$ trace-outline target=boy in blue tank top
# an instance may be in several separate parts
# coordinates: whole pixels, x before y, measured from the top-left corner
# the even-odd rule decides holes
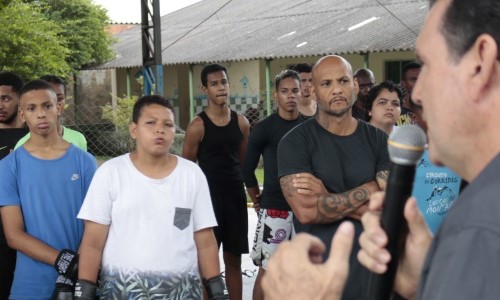
[[[34,80],[26,84],[20,91],[20,104],[19,113],[30,129],[31,137],[23,146],[0,161],[0,211],[7,241],[10,247],[17,250],[17,262],[10,299],[71,299],[74,278],[77,266],[77,250],[83,234],[83,222],[76,217],[97,166],[95,158],[86,152],[63,140],[57,131],[58,119],[61,113],[61,107],[57,105],[56,94],[50,84],[42,80]]]

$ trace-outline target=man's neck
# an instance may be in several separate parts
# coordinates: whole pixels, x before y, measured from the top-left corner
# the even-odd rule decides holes
[[[207,115],[212,122],[218,126],[224,126],[228,124],[230,122],[231,114],[230,110],[227,104],[219,105],[213,104],[209,104],[205,111]]]
[[[298,101],[299,106],[306,107],[310,106],[312,101],[311,97],[309,96],[310,97],[301,96],[300,101]]]
[[[0,129],[8,129],[19,128],[14,124],[13,123],[15,122],[13,122],[9,124],[4,123],[0,123]]]
[[[307,98],[302,98],[301,101],[298,102],[298,109],[300,113],[306,116],[313,116],[316,112],[316,102],[311,100],[311,98],[309,97]]]
[[[370,123],[370,124],[384,131],[385,132],[389,135],[390,135],[394,126],[393,124],[375,124],[371,122]]]
[[[62,156],[66,151],[69,145],[67,141],[63,140],[56,130],[53,130],[52,132],[46,135],[40,135],[31,131],[30,132],[30,137],[24,145],[25,149],[32,155],[38,158],[43,159],[54,159]]]
[[[278,114],[282,119],[289,120],[296,120],[299,116],[299,111],[297,110],[293,110],[295,111],[290,112],[280,109],[278,109]]]
[[[211,115],[213,116],[217,116],[221,117],[226,116],[230,114],[230,110],[227,104],[228,103],[220,104],[209,103],[209,104],[205,111],[206,111],[206,113]]]
[[[177,159],[174,155],[167,153],[160,155],[153,155],[141,150],[137,150],[130,153],[130,158],[138,170],[143,174],[151,178],[157,179],[161,179],[166,177],[172,173],[175,168],[177,164]]]
[[[357,128],[358,122],[354,117],[353,119],[351,109],[343,115],[338,117],[327,114],[323,112],[318,112],[316,119],[321,126],[330,132],[334,134],[342,136],[346,136],[352,134],[355,130]]]
[[[0,123],[0,129],[8,129],[23,128],[24,126],[24,122],[19,119],[21,118],[16,118],[15,120],[9,123]]]
[[[412,111],[411,106],[411,101],[412,101],[410,96],[408,95],[406,95],[404,99],[403,106],[405,108],[410,111]]]
[[[359,98],[358,98],[354,105],[355,106],[359,109],[363,111],[366,111],[366,105],[363,99]]]

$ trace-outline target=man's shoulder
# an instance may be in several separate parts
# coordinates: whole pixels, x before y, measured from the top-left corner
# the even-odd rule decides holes
[[[359,129],[357,132],[361,132],[370,137],[374,137],[378,138],[387,139],[388,137],[387,133],[382,130],[381,129],[374,126],[365,121],[361,120],[358,119]]]
[[[204,122],[202,118],[198,115],[196,115],[190,122],[187,127],[186,129],[186,133],[189,132],[194,132],[199,131],[204,129]]]
[[[0,159],[0,171],[3,171],[9,168],[15,163],[16,155],[15,151],[19,151],[20,150],[15,150],[11,152],[6,156],[2,159]]]
[[[256,129],[261,130],[276,123],[278,119],[277,117],[277,113],[274,113],[262,119],[255,124],[252,130],[252,131]]]
[[[316,123],[316,119],[314,118],[309,118],[300,123],[287,132],[283,138],[283,139],[288,138],[292,138],[298,136],[311,136],[311,133],[316,132],[317,132]]]
[[[71,151],[68,153],[71,155],[77,156],[83,159],[85,163],[97,164],[96,159],[93,155],[86,151],[80,148],[74,144],[72,143],[70,143],[70,145],[67,151]]]
[[[80,132],[76,130],[63,126],[63,134],[65,138],[67,133],[68,135],[69,136],[74,137],[81,138],[85,139],[85,136]]]

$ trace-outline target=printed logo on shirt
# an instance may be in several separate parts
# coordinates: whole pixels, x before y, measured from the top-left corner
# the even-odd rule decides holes
[[[72,181],[75,181],[79,179],[81,177],[77,174],[73,174],[71,178]]]

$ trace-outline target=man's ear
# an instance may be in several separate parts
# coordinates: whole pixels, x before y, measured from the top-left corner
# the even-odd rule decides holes
[[[59,118],[62,114],[64,109],[65,101],[56,101],[57,113],[57,115]]]
[[[316,90],[313,84],[312,86],[311,84],[310,88],[310,92],[311,98],[317,101],[318,97],[317,98]]]
[[[354,88],[355,96],[357,96],[359,92],[359,86],[357,78],[353,78]]]
[[[133,122],[130,122],[129,127],[129,132],[131,137],[135,140],[137,136],[137,132],[136,134],[137,128],[137,124]]]
[[[478,37],[473,45],[467,53],[465,54],[463,59],[467,60],[465,64],[469,91],[471,92],[472,100],[476,101],[480,101],[484,98],[483,95],[488,87],[496,83],[491,81],[494,80],[495,67],[497,63],[498,51],[498,46],[492,36],[488,34],[483,34]]]
[[[20,105],[19,104],[18,110],[18,114],[21,120],[25,123],[26,123],[26,119],[25,118],[24,113],[21,109]]]

